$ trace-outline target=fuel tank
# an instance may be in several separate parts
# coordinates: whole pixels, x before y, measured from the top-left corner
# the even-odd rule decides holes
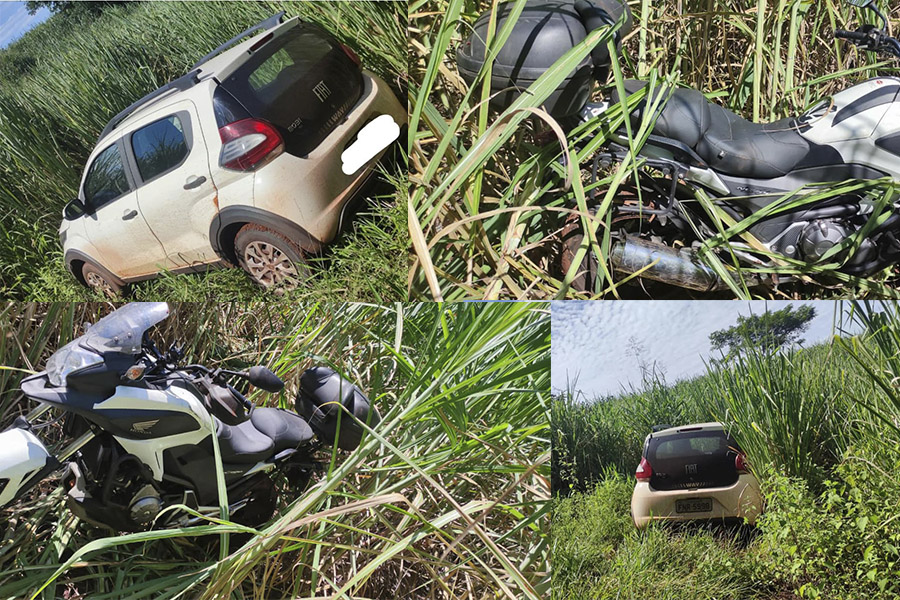
[[[865,165],[879,170],[895,177],[900,177],[900,77],[878,77],[855,85],[824,100],[798,118],[799,132],[807,140],[818,145],[829,146],[839,153],[844,163]]]
[[[15,428],[0,433],[0,506],[4,506],[13,500],[16,495],[29,481],[33,477],[49,465],[56,463],[42,442],[32,433],[23,429]]]
[[[128,386],[118,386],[111,397],[94,405],[90,419],[102,426],[105,430],[120,438],[142,440],[167,437],[201,430],[204,421],[203,417],[205,413],[197,400],[186,391],[172,386],[167,391]]]

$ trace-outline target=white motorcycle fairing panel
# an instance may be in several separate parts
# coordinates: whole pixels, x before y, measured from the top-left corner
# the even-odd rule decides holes
[[[51,457],[49,452],[40,440],[32,433],[23,429],[16,428],[0,433],[0,491],[0,506],[4,506],[10,502],[25,482],[37,472],[46,466]]]
[[[113,396],[102,402],[94,405],[94,411],[109,418],[121,420],[124,430],[128,424],[128,436],[114,435],[115,439],[127,452],[136,456],[149,467],[155,480],[162,481],[163,473],[163,451],[178,446],[199,444],[214,431],[213,422],[199,399],[189,391],[173,385],[165,391],[119,386]],[[184,423],[186,417],[192,418],[196,423],[194,427],[184,427],[171,435],[159,435],[159,425],[164,426],[178,418]]]
[[[877,77],[850,87],[821,102],[798,119],[801,126],[800,133],[809,142],[834,148],[846,164],[865,165],[889,174],[900,179],[900,157],[878,145],[877,141],[900,133],[900,102],[895,101],[900,93],[900,77]]]

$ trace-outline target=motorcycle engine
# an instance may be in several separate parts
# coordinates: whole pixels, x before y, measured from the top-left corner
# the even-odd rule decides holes
[[[129,511],[131,519],[137,524],[143,527],[150,525],[162,509],[162,500],[152,485],[144,485],[134,496],[130,504]]]
[[[799,237],[799,247],[804,259],[811,262],[818,261],[830,249],[841,242],[851,233],[846,226],[839,222],[826,220],[817,220],[809,223],[802,231]]]

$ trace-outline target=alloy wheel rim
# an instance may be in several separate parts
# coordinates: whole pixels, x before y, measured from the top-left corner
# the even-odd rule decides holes
[[[253,241],[247,245],[244,252],[245,264],[253,279],[266,288],[279,287],[290,289],[297,287],[300,282],[300,274],[296,266],[287,255],[274,245],[263,241]]]
[[[90,288],[100,291],[105,295],[112,298],[115,294],[109,282],[104,278],[98,274],[90,271],[85,278]]]

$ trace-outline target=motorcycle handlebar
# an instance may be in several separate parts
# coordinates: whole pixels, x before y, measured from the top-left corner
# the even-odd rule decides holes
[[[869,37],[867,34],[856,31],[841,30],[835,30],[834,35],[837,38],[845,39],[853,41],[863,42],[868,41]]]
[[[229,384],[225,384],[229,390],[242,404],[246,411],[250,411],[253,407],[253,404],[248,401],[243,395],[232,386]]]

